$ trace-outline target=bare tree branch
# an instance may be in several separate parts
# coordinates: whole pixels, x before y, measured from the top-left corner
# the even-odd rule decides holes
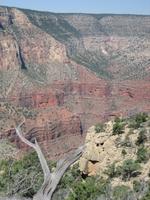
[[[33,148],[34,148],[37,154],[42,168],[44,175],[44,181],[46,181],[48,176],[50,176],[50,170],[48,166],[47,162],[41,150],[40,146],[39,146],[37,141],[36,140],[35,138],[35,144],[32,143],[23,136],[25,135],[23,135],[20,127],[22,126],[24,122],[22,123],[16,128],[16,132],[19,137],[22,141],[23,142]]]
[[[65,157],[65,158],[58,161],[56,167],[55,171],[52,173],[51,174],[46,160],[37,141],[35,140],[35,144],[27,140],[22,133],[21,128],[24,122],[23,122],[16,128],[16,132],[19,138],[25,143],[31,147],[34,148],[37,154],[44,174],[44,181],[40,189],[37,193],[33,198],[33,200],[51,200],[53,194],[63,175],[70,165],[72,164],[79,159],[83,152],[85,148],[85,146],[82,146],[77,149],[72,153],[71,153]]]

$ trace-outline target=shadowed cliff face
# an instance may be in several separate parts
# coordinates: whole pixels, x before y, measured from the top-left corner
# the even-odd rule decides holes
[[[32,138],[37,137],[47,153],[53,150],[54,154],[51,157],[58,157],[79,145],[83,140],[85,136],[81,134],[91,125],[115,115],[131,115],[140,111],[150,112],[150,16],[104,15],[76,14],[58,14],[10,8],[0,7],[0,101],[12,106],[22,115],[26,117],[26,125],[27,137]],[[17,139],[13,130],[13,126],[3,115],[0,119],[1,129],[1,138],[6,135],[20,147],[25,148]]]

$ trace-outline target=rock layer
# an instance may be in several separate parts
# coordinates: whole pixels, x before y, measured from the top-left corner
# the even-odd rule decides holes
[[[150,69],[149,44],[150,40],[148,32],[150,28],[149,20],[150,16],[136,16],[72,14],[67,15],[63,14],[48,13],[17,9],[13,8],[0,7],[0,102],[6,102],[20,111],[17,111],[26,117],[27,137],[32,138],[33,135],[38,138],[46,152],[56,151],[52,157],[59,156],[79,145],[84,139],[84,133],[91,125],[117,115],[131,115],[141,111],[150,112],[150,81],[149,76]],[[1,127],[1,135],[7,137],[16,142],[19,148],[24,148],[16,138],[11,126],[8,119],[5,121],[3,116]]]

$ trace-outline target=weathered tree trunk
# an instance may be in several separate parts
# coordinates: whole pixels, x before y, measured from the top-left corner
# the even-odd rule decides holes
[[[74,163],[75,161],[79,159],[82,154],[83,150],[84,150],[84,146],[79,147],[79,148],[65,157],[65,158],[58,161],[56,167],[55,171],[52,173],[51,173],[46,160],[37,141],[35,138],[35,143],[32,143],[25,138],[21,131],[21,127],[24,122],[17,126],[16,131],[17,134],[22,141],[31,147],[35,150],[37,154],[43,171],[44,177],[44,181],[39,191],[34,195],[33,200],[51,200],[53,194],[63,175],[70,165]]]

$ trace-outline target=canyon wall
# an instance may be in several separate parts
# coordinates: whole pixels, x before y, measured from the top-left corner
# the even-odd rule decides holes
[[[24,128],[27,137],[31,140],[36,137],[47,155],[51,158],[57,158],[75,148],[83,142],[87,128],[96,123],[118,115],[130,116],[138,112],[150,112],[150,39],[149,35],[150,27],[150,16],[102,15],[78,14],[59,14],[18,9],[14,8],[0,7],[0,100],[1,104],[0,125],[0,138],[7,138],[22,150],[29,150],[26,146],[20,142],[16,136],[14,129],[15,125],[22,119],[21,116],[26,117],[26,123]]]

